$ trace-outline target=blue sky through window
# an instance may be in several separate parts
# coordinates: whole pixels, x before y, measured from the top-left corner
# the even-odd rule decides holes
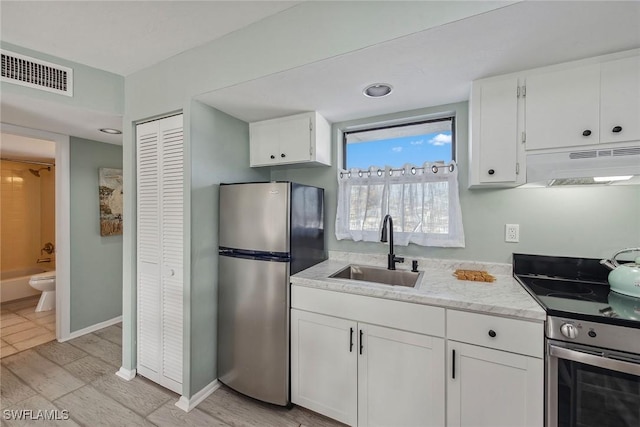
[[[383,167],[388,165],[396,168],[408,163],[420,165],[427,161],[441,161],[448,162],[452,160],[452,138],[451,131],[443,131],[426,134],[387,139],[346,144],[346,163],[347,169],[355,168],[366,169],[373,165]]]

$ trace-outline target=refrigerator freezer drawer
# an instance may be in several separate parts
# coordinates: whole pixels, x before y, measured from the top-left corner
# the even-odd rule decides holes
[[[255,260],[221,255],[219,259],[218,376],[221,382],[242,393],[263,401],[283,406],[289,404],[289,262]]]

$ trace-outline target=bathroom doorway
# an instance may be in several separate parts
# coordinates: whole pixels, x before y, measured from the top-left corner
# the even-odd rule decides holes
[[[69,214],[69,137],[11,125],[2,124],[0,128],[0,171],[2,190],[0,212],[2,241],[0,250],[2,277],[0,292],[0,306],[2,310],[2,322],[0,333],[2,348],[0,352],[2,357],[56,339],[63,341],[69,336]]]

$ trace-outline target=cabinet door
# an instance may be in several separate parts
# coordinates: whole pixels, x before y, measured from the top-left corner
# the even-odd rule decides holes
[[[291,399],[294,403],[350,425],[357,425],[357,360],[358,352],[356,330],[357,322],[291,309]]]
[[[544,410],[544,365],[541,359],[456,342],[448,341],[448,380],[447,417],[449,426],[498,427],[528,427],[543,426]]]
[[[502,80],[480,82],[474,85],[472,96],[472,161],[478,161],[477,166],[472,165],[472,178],[479,184],[516,181],[518,137],[518,79],[514,77]]]
[[[279,163],[285,163],[306,162],[311,160],[312,128],[312,122],[310,114],[304,114],[291,117],[283,120],[282,130],[280,135],[279,156]]]
[[[526,150],[557,148],[595,144],[599,142],[599,127],[600,63],[588,66],[547,73],[532,75],[526,78],[525,116],[526,124]]]
[[[250,124],[250,132],[251,166],[259,166],[306,162],[311,161],[312,127],[312,115],[304,113],[299,115],[253,123]]]
[[[279,160],[281,125],[278,121],[270,120],[269,121],[253,123],[250,124],[250,162],[251,166],[276,164]]]
[[[362,348],[358,363],[358,426],[443,426],[445,421],[445,368],[444,339],[437,338],[366,324],[358,324],[358,334],[362,333]]]
[[[601,130],[600,143],[640,140],[640,56],[634,57],[603,63],[601,70]]]

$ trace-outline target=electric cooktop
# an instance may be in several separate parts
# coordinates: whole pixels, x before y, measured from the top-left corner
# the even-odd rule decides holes
[[[636,328],[640,329],[640,299],[627,296],[611,291],[607,279],[609,270],[600,264],[600,259],[543,256],[537,255],[513,254],[513,275],[547,312],[548,316],[557,316]]]

